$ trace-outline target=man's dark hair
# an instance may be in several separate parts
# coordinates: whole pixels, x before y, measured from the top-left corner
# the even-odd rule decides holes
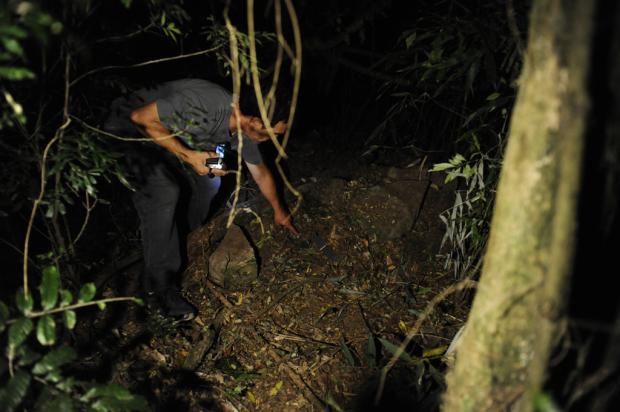
[[[245,115],[250,116],[261,117],[253,86],[249,85],[245,85],[242,89],[241,92],[239,104],[241,112]],[[281,87],[275,92],[275,98],[276,106],[271,120],[273,124],[279,121],[287,121],[289,112],[291,99],[289,92]],[[263,99],[269,90],[270,84],[262,85],[263,95]]]

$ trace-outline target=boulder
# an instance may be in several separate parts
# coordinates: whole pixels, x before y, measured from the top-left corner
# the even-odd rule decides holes
[[[380,186],[375,186],[370,188],[357,190],[353,195],[349,203],[351,210],[351,216],[356,223],[360,225],[363,232],[370,236],[376,235],[379,240],[387,240],[399,238],[408,232],[411,228],[414,222],[414,212],[409,205]]]
[[[258,269],[256,256],[252,245],[241,228],[236,225],[232,225],[226,233],[223,239],[217,248],[211,255],[209,259],[209,279],[217,285],[226,288],[239,289],[247,286],[258,276]]]

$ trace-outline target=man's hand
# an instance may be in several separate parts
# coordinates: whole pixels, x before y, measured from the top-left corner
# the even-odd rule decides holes
[[[292,221],[292,215],[282,212],[275,212],[274,215],[274,220],[276,224],[282,227],[295,236],[299,236],[300,232],[297,230]]]
[[[206,164],[207,160],[210,158],[218,157],[217,153],[208,151],[204,152],[198,151],[190,151],[186,156],[185,160],[194,170],[197,174],[202,176],[211,173],[217,176],[222,176],[226,174],[225,170],[209,168]]]

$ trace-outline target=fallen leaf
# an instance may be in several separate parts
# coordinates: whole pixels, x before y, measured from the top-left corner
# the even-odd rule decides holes
[[[278,381],[270,391],[269,395],[272,396],[272,397],[277,395],[281,389],[283,385],[283,381]]]

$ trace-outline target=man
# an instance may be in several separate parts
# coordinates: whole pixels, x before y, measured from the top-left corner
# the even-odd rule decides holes
[[[261,192],[273,208],[275,222],[293,234],[299,235],[290,216],[278,198],[273,176],[263,162],[257,143],[270,138],[260,118],[246,115],[232,105],[232,95],[222,87],[202,79],[185,79],[164,83],[151,89],[142,89],[114,101],[103,129],[119,135],[138,132],[152,140],[139,144],[134,143],[126,153],[125,159],[135,190],[132,197],[140,218],[144,257],[143,289],[149,305],[157,308],[163,315],[180,320],[190,320],[196,315],[196,309],[180,295],[177,279],[180,272],[185,251],[181,251],[185,235],[205,222],[212,202],[220,187],[220,177],[227,172],[207,166],[207,159],[219,156],[213,150],[217,144],[229,143],[236,150],[238,143],[237,124],[240,123],[242,138],[242,157]],[[187,187],[191,198],[182,211],[179,199]],[[280,120],[274,127],[275,134],[282,134],[286,129],[286,124]]]

